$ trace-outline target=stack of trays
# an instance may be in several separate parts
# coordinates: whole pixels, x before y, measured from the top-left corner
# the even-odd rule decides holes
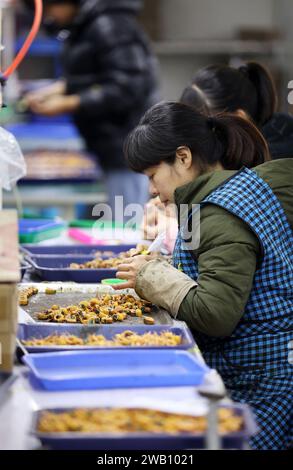
[[[111,278],[115,278],[117,270],[113,268],[89,269],[74,269],[70,268],[70,263],[76,263],[81,264],[93,260],[93,256],[45,256],[41,255],[31,257],[30,261],[31,265],[35,272],[42,280],[54,282],[55,281],[62,281],[67,282],[69,281],[81,283],[99,283],[102,279]],[[107,257],[103,258],[107,260]]]
[[[52,219],[19,219],[19,239],[20,243],[35,243],[52,238],[59,236],[65,227],[65,223],[61,222],[57,222]]]
[[[104,251],[105,255],[101,258],[106,259],[111,256],[115,257],[119,253],[134,248],[134,245],[111,245],[107,246],[101,245],[91,245],[87,246],[83,245],[77,246],[37,247],[39,246],[32,247],[24,245],[22,250],[26,253],[31,265],[35,272],[43,281],[71,281],[81,283],[97,283],[106,278],[115,278],[117,270],[113,268],[101,269],[74,269],[70,268],[70,263],[76,263],[81,264],[88,261],[92,261],[97,251]]]
[[[25,254],[35,256],[41,255],[50,256],[75,256],[79,255],[84,256],[94,256],[97,251],[102,251],[111,252],[114,254],[130,250],[131,248],[135,248],[135,244],[101,245],[63,245],[45,246],[29,244],[22,244],[22,250]]]
[[[138,350],[134,351],[128,350],[114,350],[105,351],[73,351],[26,355],[23,359],[30,369],[30,380],[33,385],[47,390],[82,390],[139,387],[195,386],[202,384],[205,374],[209,371],[208,367],[200,363],[195,356],[185,351],[169,350]]]
[[[180,335],[182,339],[180,344],[175,346],[119,346],[69,345],[59,346],[61,345],[23,346],[30,353],[35,353],[61,351],[92,350],[126,349],[130,350],[143,349],[152,349],[167,350],[172,349],[187,350],[194,347],[195,343],[190,331],[188,328],[166,325],[154,325],[150,326],[146,325],[127,326],[113,325],[99,325],[95,326],[89,325],[47,324],[49,325],[39,324],[20,324],[18,331],[18,338],[21,342],[26,341],[32,338],[38,339],[42,339],[51,335],[73,335],[84,340],[91,334],[102,335],[108,340],[112,340],[116,335],[124,332],[129,329],[134,333],[141,335],[150,332],[159,334],[165,332],[170,332],[176,335]]]
[[[70,431],[62,432],[40,432],[39,423],[43,413],[49,411],[59,414],[73,409],[62,407],[68,391],[164,387],[173,387],[201,387],[211,370],[202,362],[201,358],[190,351],[196,346],[191,333],[184,323],[180,326],[174,326],[174,321],[167,312],[158,309],[154,314],[156,325],[131,324],[133,320],[141,322],[141,318],[132,318],[120,324],[94,325],[51,323],[20,324],[18,332],[19,341],[26,341],[35,338],[40,339],[53,335],[73,335],[85,340],[90,334],[103,335],[106,340],[112,340],[116,335],[129,330],[137,334],[169,332],[181,336],[182,342],[175,346],[159,346],[67,345],[61,346],[56,345],[24,346],[27,353],[22,359],[29,369],[28,377],[32,387],[37,390],[52,392],[61,392],[58,397],[64,397],[60,407],[48,410],[42,409],[34,413],[32,433],[46,446],[55,449],[112,450],[168,450],[204,448],[206,435],[202,430],[197,433],[180,432],[176,434],[147,432],[114,432],[110,433]],[[33,267],[43,280],[52,281],[75,281],[81,283],[96,283],[107,277],[115,277],[116,269],[70,269],[69,264],[74,263],[81,264],[94,258],[95,252],[104,249],[116,253],[129,250],[129,246],[102,247],[98,246],[42,247],[24,247]],[[235,415],[241,417],[243,425],[240,430],[221,435],[223,448],[241,448],[247,443],[248,437],[256,431],[249,409],[243,406],[233,405]],[[80,301],[85,292],[77,293],[64,291],[56,293],[52,298],[57,305],[72,304]],[[36,311],[44,310],[47,303],[46,294],[39,293],[26,309],[33,319]]]
[[[100,433],[64,432],[40,432],[38,426],[43,413],[49,411],[55,413],[70,412],[72,408],[55,408],[47,410],[45,409],[35,412],[33,419],[32,434],[40,440],[44,446],[58,450],[136,450],[171,450],[194,449],[203,449],[205,446],[205,437],[204,433],[193,434],[184,432],[176,434],[141,432]],[[231,405],[224,407],[232,410],[234,414],[242,419],[243,425],[240,431],[221,433],[222,447],[226,449],[240,449],[245,448],[249,437],[257,431],[252,417],[248,407],[241,405]]]

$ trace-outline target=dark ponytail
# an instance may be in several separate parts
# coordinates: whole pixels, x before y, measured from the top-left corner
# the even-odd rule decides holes
[[[207,118],[208,124],[219,140],[224,144],[225,150],[220,159],[220,162],[225,169],[230,170],[239,169],[244,166],[251,168],[271,159],[266,141],[255,125],[246,119],[231,113],[224,113],[211,118]]]
[[[239,110],[245,111],[258,127],[261,127],[271,118],[277,107],[277,97],[274,83],[268,71],[261,64],[254,62],[249,62],[237,69],[224,65],[212,65],[199,70],[194,77],[190,86],[188,87],[189,93],[185,89],[179,100],[183,103],[192,106],[196,109],[212,115],[223,112],[235,112]]]
[[[208,115],[210,114],[207,99],[205,95],[195,84],[191,84],[184,89],[180,99],[180,102],[187,105],[191,106],[197,110],[199,112]]]
[[[246,65],[242,66],[238,69],[254,86],[256,90],[257,96],[257,103],[254,115],[251,117],[254,119],[255,123],[261,126],[265,124],[269,120],[270,120],[277,107],[277,96],[275,86],[272,78],[268,71],[264,67],[258,63],[254,62],[248,62]]]
[[[175,160],[177,147],[184,146],[189,148],[192,154],[194,163],[203,173],[220,162],[225,169],[237,170],[243,166],[252,167],[270,159],[268,148],[265,140],[256,127],[248,120],[233,114],[224,114],[210,118],[198,112],[191,107],[177,102],[161,102],[148,110],[137,127],[131,132],[126,140],[124,149],[127,162],[131,169],[137,172],[143,172],[149,168],[158,165],[162,162],[173,164]]]

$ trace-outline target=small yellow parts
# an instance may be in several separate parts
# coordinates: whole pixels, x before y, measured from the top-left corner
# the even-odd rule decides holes
[[[45,290],[45,294],[50,295],[52,295],[56,294],[57,290],[56,292],[56,289],[50,288],[48,286]]]
[[[122,252],[116,255],[112,252],[103,252],[99,251],[94,254],[95,258],[91,260],[80,264],[76,263],[72,263],[68,266],[72,269],[113,269],[117,268],[117,266],[123,262],[123,259],[128,258],[136,254],[148,254],[147,246],[138,244],[136,248],[131,249],[126,252]]]
[[[160,434],[168,434],[173,435],[188,434],[196,436],[206,433],[207,427],[207,420],[205,416],[195,416],[171,413],[156,410],[137,408],[80,408],[61,412],[49,411],[45,411],[41,413],[37,426],[38,432],[49,433],[61,433],[68,432],[72,433],[76,432],[81,433],[107,433],[127,435],[136,434],[143,436],[143,432],[155,435]],[[242,416],[237,415],[237,412],[232,409],[219,408],[218,413],[218,430],[220,434],[233,433],[243,430],[244,425],[244,421]]]
[[[146,301],[136,298],[129,294],[117,294],[115,295],[105,294],[99,298],[94,298],[82,301],[77,305],[71,305],[64,307],[54,304],[49,309],[37,314],[37,319],[44,321],[63,323],[100,324],[110,324],[114,322],[124,322],[130,316],[137,317],[142,319],[144,313],[151,313],[151,304]],[[155,324],[154,320],[150,317],[150,322],[147,324]],[[21,300],[25,302],[26,298]]]
[[[107,339],[104,335],[98,334],[89,334],[84,340],[78,336],[66,334],[57,335],[57,333],[41,338],[31,338],[22,342],[25,346],[66,345],[100,346],[103,347],[144,347],[155,346],[176,347],[182,343],[182,337],[168,330],[158,333],[149,331],[145,333],[141,334],[128,330],[123,331],[123,332],[115,334],[111,339]],[[104,321],[107,322],[107,317]]]
[[[143,319],[144,323],[148,325],[152,325],[156,322],[155,321],[152,317],[146,316],[144,316]]]
[[[142,317],[142,310],[140,309],[136,309],[135,312],[136,316],[138,317]]]
[[[21,306],[28,305],[30,297],[37,294],[38,293],[38,289],[34,287],[29,287],[25,289],[22,289],[19,294],[19,305]]]
[[[19,305],[22,306],[28,305],[28,297],[24,295],[21,295],[19,298]]]

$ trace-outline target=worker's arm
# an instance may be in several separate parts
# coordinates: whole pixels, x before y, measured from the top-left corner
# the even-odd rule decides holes
[[[24,104],[28,106],[29,107],[37,101],[37,102],[52,97],[52,96],[61,95],[65,93],[66,85],[64,81],[65,80],[59,80],[49,85],[30,92],[25,95],[22,100]]]
[[[77,94],[65,95],[66,87],[64,80],[60,80],[49,86],[40,89],[26,95],[22,101],[22,105],[31,109],[34,113],[49,116],[53,116],[65,113],[73,113],[80,107],[80,99]]]

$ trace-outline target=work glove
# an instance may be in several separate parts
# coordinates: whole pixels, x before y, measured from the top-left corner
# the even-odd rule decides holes
[[[142,298],[147,300],[165,309],[176,319],[181,303],[191,289],[197,286],[196,282],[184,273],[179,271],[164,260],[160,259],[156,259],[148,262],[144,265],[138,273],[136,278],[135,289],[136,293]]]

